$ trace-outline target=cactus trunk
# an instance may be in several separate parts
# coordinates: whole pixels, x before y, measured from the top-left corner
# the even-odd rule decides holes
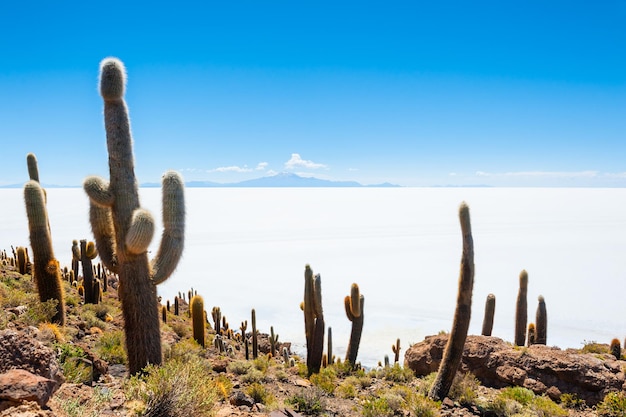
[[[526,341],[527,319],[527,298],[528,276],[527,271],[522,270],[519,277],[519,288],[516,305],[515,328],[515,346],[524,346]]]
[[[467,204],[462,203],[459,209],[459,217],[461,225],[463,241],[463,249],[461,262],[457,303],[452,327],[437,375],[429,393],[429,397],[436,400],[442,400],[447,396],[461,361],[470,321],[472,296],[474,277],[474,252],[469,211]]]
[[[536,344],[547,345],[547,313],[545,301],[544,297],[540,295],[538,298],[538,305],[536,313],[536,324],[535,322],[536,330]]]
[[[485,336],[491,336],[492,334],[494,319],[496,299],[494,294],[488,294],[485,305],[485,310],[482,329],[481,335]]]

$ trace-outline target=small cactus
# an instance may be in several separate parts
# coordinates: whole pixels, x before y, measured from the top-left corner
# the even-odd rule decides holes
[[[494,294],[488,294],[485,305],[485,310],[481,335],[486,336],[491,336],[492,334],[494,319],[496,299]]]
[[[166,306],[162,306],[161,311],[162,321],[163,323],[167,323],[167,310]]]
[[[270,349],[272,357],[276,357],[276,350],[278,343],[278,334],[274,334],[274,330],[272,325],[270,328],[270,336],[269,340],[270,344]]]
[[[471,306],[474,277],[474,250],[470,219],[469,208],[464,201],[459,208],[459,216],[462,232],[463,246],[458,287],[457,303],[452,326],[437,375],[429,393],[430,398],[438,401],[444,399],[448,394],[460,364],[471,317]]]
[[[350,338],[346,355],[346,361],[350,363],[355,369],[357,363],[356,361],[362,333],[364,318],[364,296],[360,294],[359,286],[354,282],[351,286],[350,294],[344,298],[344,305],[347,317],[352,323]]]
[[[538,298],[538,305],[536,313],[536,344],[547,345],[547,314],[545,300],[541,294]]]
[[[257,359],[258,357],[258,333],[256,325],[256,314],[255,309],[252,309],[251,312],[252,334],[252,355],[253,359]]]
[[[611,341],[610,346],[610,351],[613,356],[618,360],[622,359],[621,358],[621,347],[619,339],[615,338]]]
[[[216,333],[217,334],[221,334],[221,311],[220,307],[216,306],[214,306],[212,310],[212,316],[214,324],[214,329]]]
[[[18,272],[23,275],[27,273],[27,252],[26,248],[20,246],[16,250],[16,256],[17,260]]]
[[[516,305],[515,326],[515,346],[524,346],[526,341],[527,319],[527,300],[528,278],[528,274],[526,270],[522,270],[519,276],[519,288]]]
[[[399,338],[395,341],[397,342],[393,345],[392,346],[392,350],[394,354],[394,364],[397,363],[399,363],[400,351],[401,347],[400,346],[400,340]]]
[[[194,340],[203,347],[205,347],[205,336],[204,313],[204,305],[203,298],[197,295],[191,298],[190,304],[191,316],[192,320],[193,336]]]
[[[333,365],[334,361],[333,349],[332,338],[332,329],[329,325],[327,332],[327,355],[329,364]]]

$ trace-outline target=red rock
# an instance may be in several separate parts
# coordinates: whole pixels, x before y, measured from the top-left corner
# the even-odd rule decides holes
[[[570,393],[575,394],[589,405],[594,405],[601,401],[609,391],[618,391],[626,388],[623,367],[625,363],[607,355],[601,358],[591,354],[584,354],[541,345],[533,345],[529,347],[515,347],[499,338],[486,336],[467,336],[460,371],[473,373],[484,386],[499,388],[516,385],[531,389],[537,394],[546,394],[554,398],[561,393]],[[407,350],[405,357],[405,365],[412,369],[416,375],[423,376],[438,370],[447,339],[447,335],[427,337],[423,342],[415,344]]]
[[[27,401],[34,401],[42,407],[46,404],[54,392],[57,386],[56,381],[35,375],[27,371],[18,369],[13,369],[0,375],[0,400],[18,404]]]

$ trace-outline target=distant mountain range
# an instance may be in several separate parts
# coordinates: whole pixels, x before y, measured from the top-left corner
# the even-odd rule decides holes
[[[209,181],[191,181],[184,183],[187,188],[214,188],[237,187],[241,188],[248,187],[372,187],[384,188],[393,187],[400,187],[400,185],[385,183],[369,185],[364,185],[354,181],[336,181],[320,179],[312,177],[304,177],[291,173],[280,173],[275,175],[237,182],[229,183],[220,183]],[[46,188],[76,188],[80,186],[62,186],[51,184],[42,184]],[[153,187],[160,187],[161,183],[143,183],[139,186],[148,188]],[[1,185],[0,188],[23,188],[24,184]]]
[[[372,185],[364,185],[354,181],[336,181],[320,179],[312,177],[304,177],[291,173],[280,173],[275,175],[231,183],[220,183],[208,181],[192,181],[186,182],[185,186],[190,188],[213,187],[237,187],[241,188],[248,187],[400,187],[399,185],[384,183]],[[141,187],[160,187],[160,183],[143,183]]]

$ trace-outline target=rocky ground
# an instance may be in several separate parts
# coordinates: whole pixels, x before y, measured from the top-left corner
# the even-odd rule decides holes
[[[215,397],[211,413],[217,416],[288,416],[311,415],[338,416],[502,416],[525,415],[558,416],[597,416],[603,408],[597,406],[608,392],[623,391],[625,362],[617,360],[607,353],[609,347],[599,346],[597,352],[587,353],[544,347],[516,348],[498,338],[469,337],[461,370],[472,373],[456,381],[449,398],[440,403],[429,402],[424,395],[439,364],[446,336],[431,337],[407,350],[405,366],[398,365],[369,370],[352,371],[340,364],[323,369],[318,375],[307,377],[306,367],[298,357],[270,357],[269,335],[261,334],[258,360],[245,360],[244,345],[240,337],[224,335],[224,353],[212,344],[215,335],[208,323],[207,348],[203,349],[190,340],[191,327],[186,303],[181,303],[179,315],[168,311],[162,329],[165,363],[179,363],[185,370],[173,375],[159,377],[157,371],[151,371],[145,379],[128,379],[121,342],[123,324],[113,278],[100,306],[84,306],[76,288],[66,284],[67,324],[62,329],[44,322],[46,311],[38,305],[30,276],[18,274],[8,261],[0,269],[0,417],[55,416],[133,416],[138,415],[167,416],[187,415],[175,407],[170,413],[156,409],[154,403],[166,398],[179,400],[186,397],[175,389],[193,380],[195,370],[200,369],[204,386],[194,386],[193,390]],[[173,397],[158,397],[164,392],[174,392]],[[282,343],[278,351],[289,347],[289,343]],[[172,381],[182,376],[181,382]]]

